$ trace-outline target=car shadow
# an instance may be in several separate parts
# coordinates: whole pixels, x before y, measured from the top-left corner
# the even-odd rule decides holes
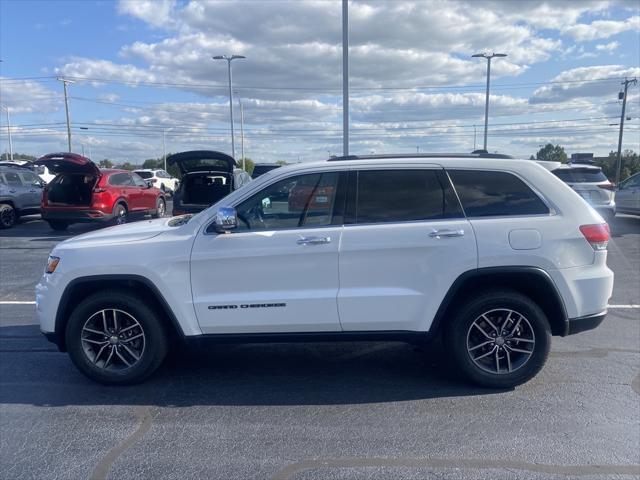
[[[197,405],[283,405],[337,405],[408,401],[435,398],[495,394],[505,391],[477,388],[466,383],[453,368],[441,345],[435,341],[423,350],[414,346],[392,342],[365,342],[220,345],[198,350],[177,349],[172,352],[158,372],[140,386],[108,387],[90,381],[76,370],[66,354],[60,353],[42,337],[36,326],[0,327],[0,403],[52,406],[83,405],[152,405],[164,407],[187,407]]]

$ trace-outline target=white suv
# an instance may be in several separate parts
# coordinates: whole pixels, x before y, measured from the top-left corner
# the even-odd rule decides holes
[[[536,375],[546,361],[552,335],[563,336],[594,328],[604,319],[613,285],[613,274],[606,265],[609,231],[601,216],[568,186],[535,162],[511,159],[394,157],[380,159],[360,157],[282,167],[267,173],[198,214],[118,226],[69,239],[55,246],[35,294],[41,330],[90,378],[106,384],[128,384],[143,380],[159,367],[171,342],[196,343],[286,341],[391,340],[421,343],[442,334],[445,347],[466,377],[481,385],[504,388],[521,384]]]
[[[179,181],[177,178],[173,177],[167,172],[161,169],[141,169],[133,171],[146,181],[151,182],[153,186],[160,189],[166,193],[173,194],[177,189],[179,185]]]

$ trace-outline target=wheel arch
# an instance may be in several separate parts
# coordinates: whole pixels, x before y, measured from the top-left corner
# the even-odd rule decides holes
[[[55,325],[55,336],[53,340],[61,351],[66,351],[65,338],[65,330],[70,315],[79,300],[97,291],[105,289],[117,289],[129,293],[139,293],[146,299],[155,299],[156,303],[152,307],[162,318],[168,328],[170,335],[170,339],[184,339],[184,332],[169,304],[156,286],[147,278],[137,275],[113,274],[115,275],[100,275],[77,278],[70,282],[65,289],[61,297],[56,314]]]
[[[481,268],[463,273],[454,282],[445,296],[435,316],[429,331],[434,334],[438,333],[446,322],[446,318],[451,315],[460,303],[470,295],[494,287],[500,287],[515,290],[527,296],[537,303],[544,312],[550,324],[552,335],[559,336],[564,336],[568,335],[569,323],[566,308],[557,287],[548,273],[539,267],[527,266],[520,266],[516,267],[491,267]]]
[[[117,205],[120,204],[124,206],[128,214],[130,211],[127,201],[124,197],[118,197],[114,203],[113,202],[112,213],[114,212]]]

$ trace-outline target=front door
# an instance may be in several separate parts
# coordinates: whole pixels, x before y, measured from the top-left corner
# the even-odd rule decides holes
[[[403,330],[407,331],[427,331],[447,291],[459,275],[477,267],[477,255],[474,234],[470,224],[464,217],[447,178],[441,168],[414,169],[385,169],[351,172],[347,213],[350,218],[354,209],[351,224],[345,224],[340,246],[340,286],[338,298],[339,313],[342,326],[345,331]]]
[[[206,230],[199,233],[192,250],[191,267],[192,292],[195,309],[203,333],[335,332],[340,330],[336,301],[339,280],[338,251],[343,220],[338,214],[341,195],[338,191],[338,180],[343,174],[333,173],[296,175],[273,183],[237,205],[239,224],[238,229],[228,234],[215,234]]]
[[[616,193],[615,200],[618,210],[626,212],[640,212],[640,175],[635,175],[621,183],[619,190]]]

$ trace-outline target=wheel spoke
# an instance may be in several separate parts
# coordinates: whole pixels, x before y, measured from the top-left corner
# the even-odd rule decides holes
[[[106,311],[104,310],[102,310],[102,317],[104,330],[104,334],[107,335],[109,334],[108,325],[107,327]]]
[[[106,340],[98,341],[85,338],[80,339],[85,342],[86,342],[98,345],[104,345],[110,343]]]
[[[532,351],[530,351],[516,348],[512,346],[507,346],[504,348],[507,348],[512,351],[514,352],[523,353],[530,355],[534,352]]]
[[[496,348],[495,351],[496,372],[496,373],[500,373],[499,353],[499,348]]]
[[[94,365],[95,363],[96,365],[99,358],[102,353],[107,347],[109,345],[105,345],[103,346],[102,346],[96,355],[93,361]]]
[[[131,325],[122,329],[119,333],[121,334],[138,326],[137,322],[136,324]]]
[[[116,348],[115,352],[118,357],[128,366],[126,367],[130,367],[131,365],[120,353]]]
[[[517,337],[513,337],[511,340],[515,342],[522,342],[526,343],[535,344],[535,341],[531,339],[521,338]]]
[[[122,347],[137,361],[141,358],[131,350],[128,346],[123,344]]]
[[[500,333],[500,331],[491,321],[484,313],[482,316],[482,317],[496,332]]]
[[[475,361],[479,360],[492,354],[497,350],[497,347],[494,347],[489,351],[479,356],[474,358]]]
[[[475,326],[486,338],[493,340],[493,338],[482,329],[477,323],[478,322],[473,322],[475,323],[471,326]]]
[[[145,334],[141,333],[122,340],[121,341],[122,344],[127,343],[128,343],[133,340],[145,336],[143,335]]]
[[[511,360],[509,351],[505,348],[505,354],[507,361],[508,372],[511,372],[512,370]]]
[[[115,333],[118,333],[118,326],[117,315],[117,311],[115,310],[113,310],[113,317],[114,329]]]
[[[83,331],[89,332],[94,334],[103,336],[104,334],[104,332],[103,332],[89,328],[90,327],[84,327]]]
[[[511,332],[509,332],[508,336],[511,337],[514,335],[521,322],[523,317],[521,315],[520,317],[513,328],[512,328]]]
[[[494,342],[492,340],[488,340],[486,341],[481,343],[475,346],[468,349],[469,352],[473,351],[477,349],[492,343]]]
[[[509,313],[507,316],[507,317],[503,323],[502,328],[503,331],[507,331],[506,330],[508,324],[511,320],[511,316],[513,312],[514,311],[509,311]]]
[[[109,354],[107,358],[103,367],[104,368],[106,369],[108,366],[113,356],[115,350],[115,346],[112,346]]]

